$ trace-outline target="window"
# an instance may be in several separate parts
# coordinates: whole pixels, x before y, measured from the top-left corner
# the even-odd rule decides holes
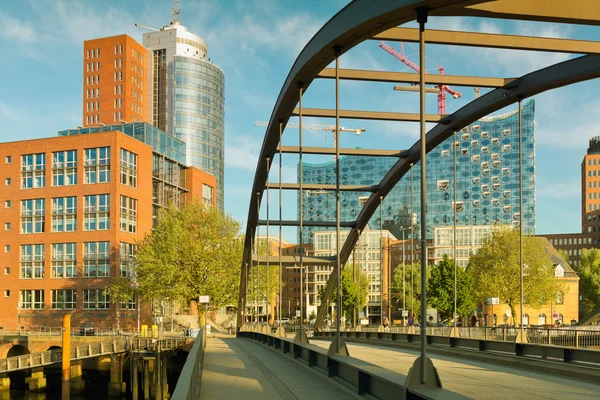
[[[132,298],[126,301],[120,301],[120,309],[123,310],[136,310],[137,299],[134,297],[132,297]]]
[[[137,154],[136,154],[124,149],[121,149],[121,184],[133,187],[137,187]]]
[[[214,203],[213,202],[213,187],[209,186],[210,185],[203,184],[202,187],[202,199],[204,204],[212,207]]]
[[[121,242],[120,245],[120,276],[124,278],[131,278],[133,275],[132,267],[135,261],[135,256],[136,246],[133,244]]]
[[[77,150],[72,150],[68,151],[53,152],[53,181],[52,186],[74,185],[77,184]]]
[[[76,229],[76,209],[77,197],[62,197],[60,198],[53,198],[52,211],[52,232],[74,232]]]
[[[126,196],[121,195],[120,200],[120,227],[122,232],[136,233],[137,223],[137,200]]]
[[[22,188],[40,188],[45,187],[45,166],[46,158],[44,153],[40,153],[36,154],[22,155]]]
[[[83,303],[84,309],[88,310],[105,309],[110,309],[110,297],[105,289],[84,289],[83,292],[84,298]]]
[[[31,200],[21,200],[21,233],[25,234],[38,233],[43,233],[45,230],[45,199],[35,199]]]
[[[110,178],[110,147],[104,147],[100,148],[85,149],[85,158],[84,162],[85,168],[85,172],[84,183],[88,184],[109,182]]]
[[[108,277],[110,274],[110,250],[109,242],[84,242],[84,277]]]
[[[20,309],[44,309],[44,290],[20,290]]]
[[[11,184],[11,178],[6,178],[5,180],[5,184],[6,186],[10,186]]]
[[[76,309],[76,289],[59,289],[57,290],[51,290],[52,302],[52,309]]]
[[[76,278],[76,243],[56,243],[52,245],[52,278]]]
[[[10,253],[11,248],[10,245],[5,245],[4,248],[4,252],[6,253]]]
[[[43,244],[38,244],[34,245],[21,245],[21,279],[40,279],[44,278],[44,256],[45,250]]]
[[[119,45],[119,53],[122,54],[123,54],[123,45]]]
[[[5,223],[5,230],[10,230],[11,228],[11,224],[9,223]]]
[[[10,156],[6,156],[5,158],[5,162],[6,164],[10,164],[12,161],[12,157]]]
[[[10,290],[4,290],[4,297],[10,297]]]
[[[110,223],[109,219],[110,215],[110,194],[103,194],[101,195],[93,195],[85,196],[84,217],[84,231],[95,230],[108,230]]]
[[[4,270],[4,275],[10,275],[10,267],[5,267]]]

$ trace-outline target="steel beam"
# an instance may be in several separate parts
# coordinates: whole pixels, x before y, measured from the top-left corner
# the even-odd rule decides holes
[[[465,46],[471,46],[483,48],[492,48],[522,50],[567,53],[580,54],[600,54],[600,42],[592,41],[566,39],[508,35],[439,30],[427,30],[427,39],[428,43],[435,44]],[[412,42],[418,42],[418,29],[396,27],[371,37],[374,40]]]
[[[340,155],[362,156],[377,157],[397,157],[401,158],[406,155],[406,150],[387,150],[373,149],[351,148],[344,148],[339,150]],[[303,154],[333,155],[335,155],[335,148],[319,147],[303,147],[302,150]],[[279,146],[278,148],[282,153],[291,154],[296,154],[300,151],[298,146]],[[435,91],[437,94],[437,89]]]
[[[340,69],[340,79],[348,80],[376,82],[404,83],[419,84],[419,73],[365,70],[349,69]],[[483,77],[433,74],[426,74],[425,84],[480,87],[488,87],[492,88],[503,87],[516,78],[503,78]],[[330,68],[326,68],[318,74],[317,78],[331,79],[335,79],[335,69]]]
[[[318,227],[335,227],[337,222],[333,221],[302,221],[303,226]],[[300,227],[300,221],[288,220],[278,221],[272,220],[269,222],[279,224],[280,222],[283,226]],[[356,225],[356,221],[348,221],[344,222],[340,222],[342,227],[351,228]],[[266,220],[258,220],[258,225],[262,226],[266,225]]]
[[[420,87],[417,85],[410,85],[408,86],[394,86],[393,90],[399,91],[420,92]],[[428,93],[439,93],[439,89],[435,88],[431,88],[427,87],[429,88],[425,88],[425,92]]]
[[[376,120],[418,122],[420,120],[419,114],[409,113],[403,113],[375,111],[349,110],[339,110],[339,114],[340,118],[349,119]],[[302,112],[304,117],[311,117],[332,118],[336,118],[336,110],[332,109],[304,108]],[[426,122],[439,122],[442,116],[429,114],[426,117]],[[292,113],[293,117],[299,115],[299,111],[296,107]]]
[[[335,191],[337,185],[327,184],[312,184],[302,183],[302,191]],[[339,189],[343,191],[366,192],[374,192],[380,189],[378,185],[371,186],[351,185],[342,185]],[[295,190],[300,190],[300,184],[294,183],[286,183],[268,182],[265,187],[265,189],[272,189]]]

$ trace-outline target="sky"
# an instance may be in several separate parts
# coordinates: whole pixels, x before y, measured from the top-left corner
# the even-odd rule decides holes
[[[134,23],[159,28],[171,22],[172,0],[93,1],[89,0],[0,0],[0,44],[5,58],[0,67],[0,142],[55,136],[59,130],[82,124],[83,40],[127,33],[141,43],[143,30],[135,27]],[[349,1],[343,0],[318,1],[256,0],[181,0],[181,23],[207,42],[209,59],[224,70],[226,79],[225,158],[225,210],[245,226],[251,189],[265,128],[253,125],[256,120],[268,121],[284,81],[297,56],[313,35]],[[599,81],[595,80],[536,95],[536,233],[581,232],[580,167],[590,137],[600,135]],[[499,77],[516,77],[579,55],[428,45],[426,69],[433,74],[442,63],[446,74]],[[579,27],[557,24],[503,21],[490,19],[437,17],[429,20],[427,28],[593,40],[600,37],[600,28]],[[393,92],[393,84],[342,81],[340,85],[340,108],[377,111],[418,112],[418,94]],[[343,134],[341,146],[379,149],[408,149],[418,138],[418,123],[341,120],[343,126],[367,129],[362,135]],[[379,48],[377,41],[366,41],[343,55],[340,62],[342,68],[411,72],[408,68]],[[303,107],[335,108],[334,81],[316,80],[306,91]],[[321,131],[306,131],[304,141],[307,146],[334,146],[332,135]],[[283,182],[296,182],[297,155],[283,155]],[[475,98],[472,88],[462,87],[462,99],[448,99],[447,112],[451,113]],[[284,193],[283,219],[296,219],[295,194]],[[278,219],[278,192],[270,193],[270,219]],[[297,145],[297,130],[285,129],[283,145]],[[429,95],[426,112],[436,114],[436,95]],[[304,157],[305,162],[332,162],[331,156]],[[404,52],[417,63],[418,54],[414,46],[407,44]],[[284,229],[284,239],[295,242],[295,229]],[[278,183],[278,158],[269,179]],[[332,120],[306,118],[305,123],[332,123]],[[260,218],[267,217],[264,200]],[[499,112],[515,110],[515,105]]]

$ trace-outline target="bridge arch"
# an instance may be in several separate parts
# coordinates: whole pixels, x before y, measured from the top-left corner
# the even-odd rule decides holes
[[[14,345],[8,350],[7,354],[7,358],[24,355],[27,355],[31,353],[29,349],[25,346],[21,345]]]
[[[253,234],[258,224],[258,208],[266,185],[268,160],[272,160],[279,144],[280,126],[284,129],[300,98],[298,86],[306,90],[322,70],[340,55],[362,42],[388,29],[416,19],[416,8],[427,8],[430,15],[477,16],[553,22],[561,22],[600,25],[599,13],[580,1],[578,12],[557,0],[532,0],[526,5],[515,0],[499,0],[486,7],[487,0],[421,0],[408,0],[373,2],[366,0],[356,0],[348,5],[326,23],[309,42],[297,58],[284,83],[269,121],[258,162],[252,192],[250,199],[238,308],[238,326],[240,326],[246,280],[252,260],[251,247]],[[549,90],[600,77],[600,55],[588,55],[560,63],[528,74],[490,92],[440,120],[436,126],[427,133],[425,146],[428,152],[456,131],[480,118],[526,98]],[[389,171],[379,185],[377,191],[373,192],[359,214],[340,252],[340,265],[344,265],[363,230],[379,205],[380,198],[385,197],[408,170],[411,164],[420,160],[421,141],[417,141]],[[336,274],[332,273],[327,286],[326,297],[331,295]]]

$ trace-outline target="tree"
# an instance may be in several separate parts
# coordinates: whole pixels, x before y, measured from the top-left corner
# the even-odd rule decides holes
[[[342,273],[342,279],[341,283],[342,289],[342,303],[343,315],[345,315],[347,320],[353,320],[354,310],[356,307],[357,312],[365,307],[368,289],[368,275],[362,271],[357,271],[356,283],[354,280],[352,267],[347,264]],[[337,297],[337,288],[336,286],[332,299],[332,304],[336,305]],[[321,299],[322,299],[325,291],[322,287],[318,292]],[[324,304],[322,300],[322,305]]]
[[[124,278],[119,276],[120,277],[111,278],[110,286],[106,290],[106,294],[110,295],[110,300],[116,308],[116,320],[117,330],[120,330],[120,312],[121,308],[120,306],[121,302],[128,302],[136,297],[137,293],[137,289],[133,281],[128,278]]]
[[[580,295],[582,299],[582,311],[583,315],[587,315],[600,306],[600,250],[596,249],[583,249],[581,257],[581,262],[578,268],[578,272],[580,279]]]
[[[222,214],[215,209],[193,202],[178,210],[174,207],[161,210],[156,228],[139,242],[135,265],[133,269],[140,296],[147,300],[183,300],[188,301],[196,299],[201,295],[209,295],[213,306],[217,307],[238,302],[239,280],[243,246],[243,241],[236,237],[241,226],[228,215]]]
[[[427,293],[430,306],[436,308],[441,315],[442,319],[447,319],[452,318],[452,314],[454,310],[454,262],[446,254],[442,261],[431,269],[431,275],[428,281]],[[464,271],[462,267],[457,267],[456,271],[457,283],[456,287],[457,299],[457,311],[458,315],[467,316],[477,307],[474,298],[472,290],[472,277]]]
[[[473,278],[475,295],[479,302],[491,297],[496,297],[509,306],[514,320],[516,307],[520,302],[520,272],[519,231],[505,228],[494,230],[491,236],[476,253],[470,257],[468,270]],[[555,298],[558,292],[564,292],[564,287],[555,279],[553,264],[541,240],[535,237],[525,236],[523,240],[523,252],[524,268],[523,291],[527,303],[534,308],[539,308]]]
[[[406,265],[400,264],[394,269],[392,290],[392,297],[394,309],[401,308],[403,303],[403,286],[406,295],[405,298],[405,308],[409,311],[409,315],[412,313],[417,321],[420,315],[421,300],[421,266],[418,262],[411,265],[409,264]],[[430,274],[430,266],[426,269]],[[403,282],[403,268],[405,278]],[[412,287],[411,284],[411,275],[412,277]]]

